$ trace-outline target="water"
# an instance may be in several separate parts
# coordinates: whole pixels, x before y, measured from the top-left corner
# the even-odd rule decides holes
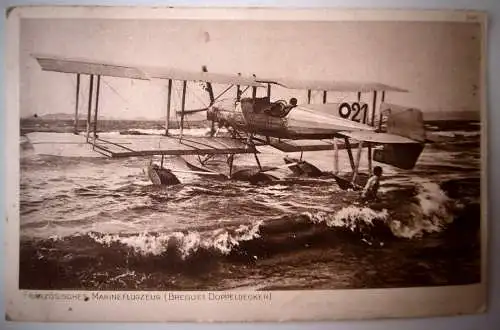
[[[20,289],[216,290],[241,289],[269,290],[371,288],[468,284],[480,281],[480,154],[477,122],[455,128],[449,123],[439,128],[434,122],[432,128],[439,137],[454,137],[453,143],[428,144],[414,171],[401,171],[385,165],[380,202],[368,205],[357,202],[358,192],[341,191],[329,175],[316,180],[288,180],[283,183],[259,185],[236,181],[222,181],[179,172],[180,185],[168,187],[153,187],[142,170],[150,159],[140,158],[117,159],[56,157],[36,154],[25,148],[21,160],[21,210]],[[306,159],[326,172],[333,169],[333,156],[331,152],[304,153]],[[261,161],[267,165],[282,165],[284,154],[263,147]],[[240,167],[256,166],[252,154],[236,157],[235,164]],[[179,158],[169,157],[167,167],[187,169]],[[343,156],[341,164],[347,171],[348,159]],[[290,171],[282,169],[283,175],[291,175]]]

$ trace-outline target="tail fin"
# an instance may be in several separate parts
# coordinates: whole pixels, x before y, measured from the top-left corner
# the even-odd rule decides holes
[[[416,109],[403,107],[395,105],[383,103],[381,106],[381,116],[379,126],[379,130],[384,131],[387,133],[402,136],[414,140],[416,143],[392,144],[385,144],[382,149],[375,150],[373,159],[378,162],[388,164],[403,169],[412,169],[415,165],[420,155],[424,148],[426,138],[422,111]],[[387,116],[385,121],[382,119],[385,114]]]

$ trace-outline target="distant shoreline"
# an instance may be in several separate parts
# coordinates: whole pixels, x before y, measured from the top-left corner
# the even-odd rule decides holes
[[[133,134],[131,135],[142,134],[140,130],[165,130],[165,122],[158,120],[113,120],[105,119],[98,121],[97,132],[119,132],[122,134]],[[74,121],[67,119],[62,120],[58,119],[48,119],[37,117],[39,118],[25,118],[20,120],[20,136],[35,132],[70,133],[74,133]],[[425,120],[425,127],[428,132],[449,131],[479,131],[481,126],[481,122],[477,120],[455,119],[449,119],[445,120]],[[196,121],[185,121],[185,129],[201,129],[210,127],[211,122],[207,120],[200,120]],[[78,120],[78,131],[82,132],[86,131],[86,120]],[[179,129],[180,125],[176,120],[169,123],[169,129]]]
[[[456,120],[465,121],[481,121],[481,115],[480,111],[465,111],[423,111],[424,121],[438,121],[449,120],[458,121]],[[35,115],[20,117],[21,122],[33,120],[45,120],[74,121],[74,114],[66,113],[52,113],[35,116]],[[99,116],[97,121],[115,121],[138,122],[155,122],[163,126],[166,120],[163,118],[154,118],[156,119],[139,117],[130,119],[124,118],[118,118],[103,116]],[[207,120],[198,116],[198,118],[192,117],[190,118],[189,122],[194,123],[208,123]],[[87,118],[85,114],[79,114],[78,118],[79,122],[83,122],[85,126]],[[175,124],[178,119],[171,118],[171,124],[175,125]]]
[[[20,134],[23,135],[33,132],[45,132],[68,133],[74,132],[74,120],[64,119],[48,119],[39,117],[37,118],[22,118],[20,121]],[[158,120],[115,120],[103,119],[98,121],[97,126],[97,132],[124,131],[131,131],[135,129],[140,129],[165,130],[165,122]],[[200,121],[186,121],[183,126],[188,129],[197,128],[206,128],[210,127],[210,122],[206,120]],[[78,131],[86,131],[86,120],[80,119],[78,122]],[[176,121],[169,122],[169,129],[180,129],[180,124]],[[94,130],[92,126],[90,130]]]

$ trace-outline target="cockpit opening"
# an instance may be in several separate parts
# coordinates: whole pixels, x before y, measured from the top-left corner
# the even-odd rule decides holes
[[[241,100],[242,108],[248,108],[252,112],[256,114],[262,113],[270,116],[278,118],[282,118],[286,117],[291,110],[297,106],[297,99],[292,97],[288,103],[284,100],[279,100],[271,102],[269,97],[263,97],[261,98],[242,98]]]
[[[284,100],[279,100],[272,103],[270,108],[264,110],[265,113],[271,116],[279,118],[283,118],[287,116],[290,111],[297,106],[297,99],[292,97],[288,103]]]

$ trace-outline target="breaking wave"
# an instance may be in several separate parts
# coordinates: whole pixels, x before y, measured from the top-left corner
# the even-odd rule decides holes
[[[461,207],[457,202],[448,197],[438,184],[431,182],[423,182],[417,188],[417,194],[414,199],[400,208],[389,224],[392,231],[397,237],[411,238],[420,237],[427,233],[440,232],[453,222],[454,217]]]
[[[201,250],[214,252],[221,255],[228,255],[234,247],[238,246],[242,241],[248,241],[259,237],[259,227],[263,222],[259,222],[253,225],[241,225],[237,228],[233,230],[220,229],[213,231],[202,233],[196,231],[165,233],[141,233],[137,235],[102,234],[92,233],[86,234],[91,238],[98,243],[109,247],[115,244],[121,244],[133,249],[137,253],[143,255],[151,255],[158,256],[167,253],[172,252],[183,260],[196,253]]]
[[[369,205],[358,203],[352,204],[332,205],[332,210],[308,208],[302,212],[294,212],[290,209],[281,216],[243,224],[212,223],[169,232],[157,231],[110,233],[88,232],[38,239],[25,237],[21,239],[20,281],[24,288],[81,288],[110,290],[118,288],[139,289],[192,290],[230,288],[242,282],[268,284],[256,280],[269,273],[274,274],[277,287],[287,287],[282,274],[295,271],[297,276],[302,278],[304,270],[295,265],[324,265],[329,273],[339,267],[358,268],[357,259],[366,266],[378,255],[394,255],[395,260],[399,258],[401,249],[415,253],[430,253],[428,247],[420,239],[429,234],[432,241],[445,237],[445,244],[438,248],[438,252],[446,256],[455,256],[457,250],[446,243],[455,235],[452,241],[461,242],[478,228],[479,208],[462,206],[443,191],[438,184],[424,182],[410,189],[384,193],[381,202]],[[364,282],[357,282],[366,276],[357,274],[352,282],[346,282],[349,287],[364,287]],[[412,277],[414,272],[419,270],[410,263],[404,267],[406,276]],[[376,284],[383,269],[374,269],[375,275],[368,276]],[[40,271],[48,275],[40,278]],[[260,268],[258,272],[252,271],[255,267]],[[331,276],[338,277],[336,270]]]
[[[423,183],[416,187],[414,196],[392,208],[372,208],[367,205],[349,205],[332,212],[321,211],[282,216],[274,219],[236,226],[228,228],[188,230],[171,232],[145,232],[133,234],[110,234],[91,232],[68,237],[51,237],[53,244],[69,240],[82,239],[88,244],[97,245],[101,248],[117,250],[120,254],[133,255],[137,257],[172,258],[181,262],[194,258],[206,257],[213,258],[228,258],[260,259],[275,253],[302,249],[306,246],[330,246],[342,240],[356,244],[362,242],[370,244],[379,243],[383,245],[384,241],[403,239],[416,239],[426,234],[440,232],[453,222],[460,208],[435,183]],[[78,246],[74,241],[71,245]]]
[[[314,223],[323,223],[330,227],[340,227],[348,229],[352,232],[367,234],[372,230],[378,227],[385,227],[390,230],[393,236],[397,238],[404,238],[408,239],[417,238],[428,233],[440,232],[453,222],[456,215],[461,209],[461,205],[454,200],[450,199],[437,183],[430,182],[422,182],[416,188],[416,194],[405,202],[390,208],[383,208],[378,211],[367,206],[361,206],[351,205],[343,208],[335,213],[321,212],[304,214]]]
[[[329,214],[326,212],[320,212],[312,214],[310,213],[305,213],[313,223],[324,223],[329,227],[341,227],[349,229],[351,231],[358,231],[362,228],[367,227],[372,227],[375,225],[375,221],[387,222],[388,213],[387,210],[378,211],[365,207],[348,206],[333,214]]]

